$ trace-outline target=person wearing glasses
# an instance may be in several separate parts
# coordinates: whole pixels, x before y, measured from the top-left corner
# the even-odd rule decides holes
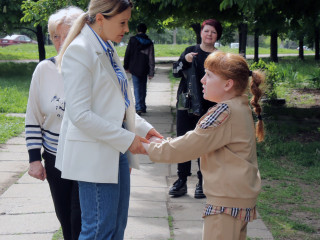
[[[130,168],[139,168],[139,163],[136,154],[147,154],[141,142],[149,142],[148,139],[154,136],[162,137],[155,129],[135,112],[135,107],[125,71],[111,41],[119,43],[125,34],[129,31],[128,22],[131,16],[132,2],[128,0],[91,0],[88,7],[88,11],[78,18],[65,41],[58,57],[58,61],[64,80],[66,108],[62,124],[57,155],[56,167],[61,170],[63,178],[74,180],[78,181],[80,203],[82,214],[82,227],[79,240],[87,239],[104,240],[110,239],[119,240],[124,238],[124,232],[127,224],[130,190]]]

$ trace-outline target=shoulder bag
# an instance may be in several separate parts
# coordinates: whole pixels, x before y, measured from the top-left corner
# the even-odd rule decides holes
[[[178,96],[177,110],[188,110],[188,114],[193,114],[199,116],[201,116],[203,112],[202,100],[201,84],[199,79],[197,79],[196,71],[197,63],[197,57],[195,56],[194,55],[191,67],[184,72],[186,76],[187,88],[187,92],[185,93],[180,93]]]

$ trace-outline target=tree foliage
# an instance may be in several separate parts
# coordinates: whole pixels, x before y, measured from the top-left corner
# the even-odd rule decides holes
[[[0,3],[0,13],[1,11],[0,18],[0,31],[6,34],[10,34],[11,33],[17,28],[21,26],[20,20],[23,15],[21,8],[22,0],[1,0]]]

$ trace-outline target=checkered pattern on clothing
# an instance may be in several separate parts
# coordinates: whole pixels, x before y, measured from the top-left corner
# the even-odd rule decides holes
[[[236,208],[228,207],[214,206],[210,204],[206,204],[203,214],[203,218],[207,216],[219,214],[223,214],[222,213],[230,215],[235,218],[242,221],[249,222],[254,220],[255,218],[256,220],[256,207],[250,208]]]
[[[200,122],[200,126],[199,127],[203,129],[206,129],[211,126],[216,127],[223,123],[228,117],[230,115],[230,111],[228,105],[224,103],[220,104],[213,108],[216,108],[213,113],[212,113],[207,116]]]

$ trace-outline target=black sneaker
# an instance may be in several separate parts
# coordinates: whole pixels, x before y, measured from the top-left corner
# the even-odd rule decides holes
[[[143,111],[139,110],[137,110],[136,113],[140,116],[141,116]]]
[[[187,186],[186,181],[179,179],[178,180],[174,182],[173,186],[171,187],[169,191],[169,195],[176,196],[174,197],[179,197],[185,195],[187,192]]]
[[[205,194],[203,193],[203,189],[201,184],[197,183],[195,191],[194,198],[198,199],[205,198],[206,198]]]

